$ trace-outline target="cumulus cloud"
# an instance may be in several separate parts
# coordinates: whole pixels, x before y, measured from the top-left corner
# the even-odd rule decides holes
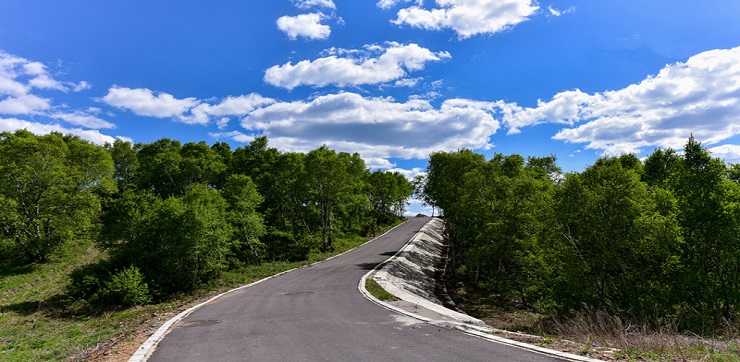
[[[105,135],[96,130],[87,130],[79,128],[65,128],[58,124],[46,124],[28,121],[12,118],[0,118],[0,132],[13,132],[20,129],[25,129],[34,134],[41,135],[57,132],[64,134],[71,134],[96,144],[102,145],[106,143],[113,143],[116,138],[106,135]]]
[[[256,138],[251,135],[247,135],[239,131],[230,131],[232,132],[227,132],[209,133],[210,136],[216,139],[228,138],[237,142],[244,143],[248,143],[254,140]]]
[[[178,118],[187,123],[198,124],[208,124],[212,118],[218,118],[218,125],[227,124],[229,116],[244,116],[258,107],[275,103],[275,99],[267,98],[255,93],[246,95],[232,96],[227,97],[217,104],[201,103],[191,109],[189,115],[182,115]]]
[[[424,176],[427,174],[425,170],[426,169],[416,167],[411,169],[410,170],[401,168],[392,168],[387,171],[392,172],[397,172],[401,174],[405,177],[410,181],[414,180],[415,177],[420,175]]]
[[[423,0],[379,0],[376,4],[376,6],[382,9],[388,9],[395,6],[400,3],[406,3],[413,2],[417,4],[417,6],[421,6],[423,4]]]
[[[383,158],[373,157],[363,157],[363,161],[364,160],[367,167],[371,169],[390,169],[395,167],[396,165],[388,160]]]
[[[407,45],[391,42],[385,46],[373,45],[366,46],[364,50],[343,50],[331,49],[330,52],[334,54],[311,61],[307,60],[300,61],[294,65],[290,62],[280,66],[273,66],[266,71],[264,79],[267,83],[280,87],[291,89],[302,85],[317,86],[337,85],[341,87],[383,83],[404,78],[409,72],[422,70],[427,62],[451,58],[448,52],[433,52],[428,49],[412,43]]]
[[[103,103],[122,109],[128,110],[139,116],[146,116],[160,118],[169,118],[187,124],[207,125],[215,121],[220,129],[227,127],[231,116],[242,117],[257,108],[275,103],[274,99],[264,97],[255,93],[244,95],[226,97],[215,103],[211,100],[204,101],[191,97],[182,99],[178,99],[168,93],[142,88],[135,89],[114,86],[109,89],[108,94],[100,99]]]
[[[199,104],[198,100],[194,98],[177,99],[170,94],[162,92],[154,92],[146,88],[133,89],[124,87],[113,86],[101,100],[107,104],[115,107],[128,110],[138,115],[151,117],[164,118],[181,116],[189,110]]]
[[[310,8],[315,7],[321,8],[336,9],[336,5],[334,4],[333,0],[292,0],[293,4],[297,7],[301,9],[306,9]]]
[[[63,120],[71,124],[93,129],[108,129],[115,128],[115,125],[96,116],[82,111],[74,111],[70,112],[59,112],[48,115],[49,117]]]
[[[486,149],[491,147],[490,138],[499,128],[499,124],[492,116],[494,104],[460,99],[448,99],[436,109],[426,100],[410,100],[406,102],[398,102],[390,98],[367,98],[355,93],[346,92],[318,97],[310,101],[281,102],[257,109],[242,120],[241,124],[249,132],[267,135],[273,145],[284,151],[307,152],[324,144],[341,151],[358,152],[367,159],[396,157],[401,158],[426,158],[430,152],[440,150],[453,150],[461,148]]]
[[[396,19],[391,22],[400,25],[404,25],[430,30],[453,29],[461,39],[480,34],[493,34],[507,30],[520,23],[525,21],[539,9],[535,2],[531,0],[436,0],[437,7],[430,10],[425,9],[418,5],[413,6],[399,10]],[[399,0],[381,1],[377,5],[381,7],[389,7],[396,4]]]
[[[47,109],[51,108],[51,99],[41,97],[31,94],[22,94],[24,95],[10,96],[0,100],[0,114],[23,115],[37,114]]]
[[[83,81],[79,83],[57,81],[49,72],[47,66],[40,62],[32,61],[0,50],[0,114],[23,115],[33,115],[42,114],[52,107],[52,99],[33,94],[33,90],[54,90],[64,92],[77,91],[89,88],[89,84]]]
[[[723,145],[711,148],[709,150],[713,156],[719,158],[723,160],[727,163],[731,163],[733,164],[740,163],[740,145],[728,144]]]
[[[299,37],[303,37],[312,40],[325,39],[329,37],[331,33],[331,29],[329,25],[321,24],[322,20],[328,19],[328,17],[322,13],[316,13],[302,14],[295,16],[281,16],[276,22],[279,29],[285,33],[290,39],[294,40]]]
[[[498,106],[510,133],[516,133],[522,127],[543,123],[558,123],[576,126],[560,130],[553,138],[573,143],[587,143],[586,148],[603,150],[607,155],[631,152],[639,153],[644,146],[654,146],[680,148],[692,132],[697,139],[710,145],[740,134],[740,47],[731,49],[707,51],[691,57],[686,61],[665,66],[658,74],[619,90],[590,94],[575,90],[561,92],[547,102],[539,101],[535,108],[524,108],[512,103],[499,102]]]

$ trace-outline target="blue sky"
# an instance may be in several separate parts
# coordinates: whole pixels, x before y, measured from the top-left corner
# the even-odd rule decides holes
[[[740,1],[633,0],[435,0],[295,0],[189,1],[1,0],[0,5],[0,132],[24,128],[40,134],[55,131],[77,134],[98,144],[120,138],[144,143],[167,137],[184,141],[229,142],[235,149],[259,135],[267,135],[272,145],[284,151],[304,152],[326,144],[339,151],[360,152],[369,167],[400,170],[410,177],[424,169],[428,152],[468,148],[490,155],[496,152],[529,156],[555,155],[565,171],[580,171],[602,155],[634,152],[643,158],[656,147],[682,147],[691,132],[717,156],[734,163],[740,159]]]

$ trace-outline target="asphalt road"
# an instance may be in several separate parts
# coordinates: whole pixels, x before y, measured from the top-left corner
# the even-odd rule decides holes
[[[430,218],[413,218],[382,237],[353,251],[323,263],[299,269],[222,297],[202,307],[174,325],[155,350],[148,361],[425,361],[551,361],[555,359],[516,348],[487,341],[455,331],[431,325],[387,310],[365,299],[357,289],[358,282],[365,273],[396,253]]]

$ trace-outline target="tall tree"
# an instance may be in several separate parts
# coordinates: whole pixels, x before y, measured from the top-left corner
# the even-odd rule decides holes
[[[0,237],[10,241],[14,248],[21,253],[27,261],[44,262],[63,244],[77,237],[82,237],[93,230],[101,208],[99,197],[102,188],[108,188],[107,193],[111,192],[113,165],[110,155],[101,147],[93,145],[74,136],[63,136],[57,132],[42,136],[36,136],[24,129],[11,133],[0,133]]]

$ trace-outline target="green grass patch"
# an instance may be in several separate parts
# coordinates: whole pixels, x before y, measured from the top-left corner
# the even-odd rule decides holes
[[[367,278],[365,282],[365,286],[366,290],[376,298],[382,301],[388,301],[397,300],[396,296],[388,292],[379,285],[377,283],[374,279]]]
[[[84,358],[87,351],[112,338],[129,335],[139,330],[152,327],[166,319],[216,293],[234,288],[294,268],[304,266],[359,246],[371,238],[354,237],[335,240],[333,253],[312,251],[306,261],[290,263],[284,262],[267,262],[256,265],[241,266],[224,273],[218,281],[190,294],[180,295],[161,303],[124,309],[101,310],[81,300],[75,300],[65,294],[70,272],[82,265],[98,261],[103,257],[90,241],[74,243],[66,246],[64,251],[47,263],[27,266],[18,266],[8,261],[0,260],[0,361],[57,361]]]

